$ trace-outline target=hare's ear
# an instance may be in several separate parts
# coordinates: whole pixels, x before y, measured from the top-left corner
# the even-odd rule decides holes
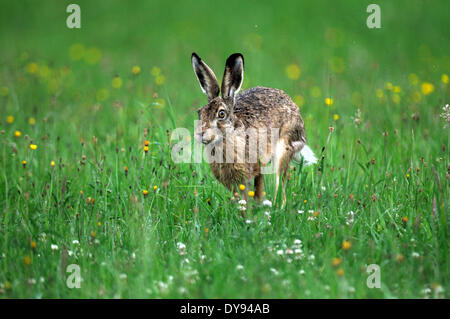
[[[213,99],[219,95],[219,85],[216,77],[213,71],[209,68],[207,64],[203,62],[199,56],[194,52],[191,57],[191,59],[194,71],[195,72],[201,87],[202,91],[206,94],[209,101]]]
[[[244,76],[244,60],[242,54],[236,53],[227,58],[224,75],[222,83],[222,97],[227,98],[234,97],[239,91],[242,85],[243,80]]]

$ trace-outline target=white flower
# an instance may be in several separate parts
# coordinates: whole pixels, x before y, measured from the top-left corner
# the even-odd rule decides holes
[[[39,279],[40,284],[41,283],[44,283],[45,282],[45,278],[41,276]]]
[[[302,243],[303,242],[299,239],[295,239],[294,242],[295,245],[301,245]]]
[[[179,250],[179,254],[182,255],[186,254],[185,253],[185,251],[186,245],[184,243],[180,242],[178,242],[177,245],[177,249]]]
[[[312,254],[307,258],[311,261],[315,260],[315,256]]]
[[[79,245],[80,244],[78,240],[74,240],[71,242],[75,245]]]
[[[54,251],[59,249],[59,247],[55,244],[51,244],[51,249]]]
[[[244,266],[240,264],[236,266],[236,269],[239,270],[243,270],[244,268]]]
[[[412,257],[417,258],[419,258],[420,257],[419,253],[415,252],[413,252],[412,255]]]
[[[308,210],[309,215],[310,214],[313,214],[314,212],[314,210]]]
[[[320,188],[324,191],[326,191],[326,187],[324,186],[323,186]]]
[[[246,205],[246,201],[243,199],[239,201],[238,204],[242,206],[242,205]]]
[[[277,255],[283,255],[284,253],[284,251],[280,249],[281,250],[277,250],[276,254],[277,252]]]
[[[31,285],[32,285],[36,284],[36,280],[33,278],[29,278],[28,280],[28,284]]]
[[[272,202],[269,200],[265,199],[262,203],[263,207],[264,206],[272,207]]]
[[[305,271],[302,269],[300,269],[299,272],[299,274],[303,275],[304,273],[305,275]]]
[[[126,280],[127,279],[127,275],[125,273],[121,273],[120,275],[119,273],[119,278],[122,280]]]
[[[278,275],[280,273],[274,268],[270,268],[270,270],[274,275]]]
[[[290,255],[294,253],[292,249],[286,249],[285,252],[286,254]]]
[[[303,252],[302,249],[298,248],[294,250],[294,253],[297,254],[301,254]]]
[[[68,256],[72,256],[73,255],[73,251],[69,250],[67,251],[68,255]]]
[[[245,221],[247,224],[251,224],[253,222],[251,220],[247,220]]]
[[[246,207],[244,206],[240,206],[239,209],[241,211],[245,211],[246,209]]]
[[[265,213],[264,211],[264,215],[268,217],[270,217],[270,212],[266,211]]]
[[[298,210],[298,214],[303,214],[305,212],[302,210]]]
[[[316,218],[313,216],[309,216],[308,219],[308,221],[312,221]]]

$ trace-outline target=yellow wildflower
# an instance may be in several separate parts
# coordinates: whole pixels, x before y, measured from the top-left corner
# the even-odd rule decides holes
[[[442,74],[441,79],[444,84],[448,84],[449,80],[449,76],[446,74]]]
[[[434,85],[431,83],[427,82],[423,82],[421,86],[422,93],[425,95],[427,95],[433,92],[434,90]]]
[[[349,250],[351,247],[351,242],[346,240],[344,242],[343,240],[342,247],[344,250]]]
[[[153,188],[155,192],[158,188],[158,187],[156,184]]]
[[[55,166],[55,162],[52,160],[50,163],[51,167],[54,167]]]
[[[141,72],[141,68],[138,66],[133,66],[132,69],[132,73],[135,75],[139,74]]]
[[[31,125],[35,125],[36,123],[36,119],[34,117],[30,117],[28,121],[29,124]]]
[[[14,116],[9,115],[6,119],[7,123],[12,124],[14,121]]]
[[[249,191],[248,194],[249,197],[254,197],[255,193],[254,191]]]
[[[291,64],[287,66],[285,70],[287,77],[292,80],[296,80],[300,77],[301,71],[299,66],[295,64]]]
[[[164,75],[158,75],[155,79],[155,83],[159,86],[162,86],[160,85],[164,84],[165,80],[166,79]]]
[[[334,114],[333,117],[333,118],[336,122],[339,118],[339,115],[338,114]]]
[[[325,103],[327,106],[331,106],[334,102],[335,101],[331,98],[327,97],[326,99],[325,97]]]
[[[37,145],[35,144],[30,144],[29,148],[30,146],[30,149],[35,150],[37,149]]]
[[[344,270],[341,268],[339,268],[336,272],[338,276],[342,277],[344,274]]]
[[[17,129],[14,133],[15,138],[16,137],[20,137],[21,136],[21,132],[18,130]]]
[[[240,184],[239,187],[240,190],[243,191],[244,191],[246,187],[244,186],[246,185]]]
[[[142,193],[145,197],[148,193],[148,190],[144,189],[142,192]]]
[[[23,259],[25,264],[26,266],[27,264],[27,266],[31,264],[31,259],[27,254],[26,257],[25,255]]]
[[[385,84],[385,88],[388,90],[392,90],[393,88],[393,86],[391,82],[388,82]]]
[[[393,94],[392,96],[392,100],[394,103],[395,104],[399,104],[401,100],[401,99],[400,95],[396,94]]]
[[[27,65],[27,69],[28,73],[32,74],[36,74],[38,72],[39,68],[37,64],[38,63],[32,62]]]
[[[118,76],[115,76],[112,81],[112,87],[118,89],[122,87],[123,83],[122,79]]]
[[[335,268],[336,267],[340,265],[342,261],[341,258],[338,258],[336,257],[332,259],[332,264]]]

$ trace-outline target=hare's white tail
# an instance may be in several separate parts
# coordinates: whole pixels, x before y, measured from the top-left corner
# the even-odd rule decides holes
[[[302,149],[294,154],[294,160],[301,162],[303,158],[304,164],[304,166],[307,166],[312,165],[317,163],[317,159],[314,153],[308,145],[305,145]]]

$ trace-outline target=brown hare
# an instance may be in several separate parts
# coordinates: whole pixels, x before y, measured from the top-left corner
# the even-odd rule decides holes
[[[314,164],[317,160],[313,152],[306,144],[306,140],[304,124],[298,107],[285,92],[277,89],[262,87],[255,87],[238,94],[242,84],[244,75],[244,60],[242,54],[238,53],[233,54],[227,59],[221,89],[222,96],[219,95],[220,88],[215,74],[197,54],[193,53],[191,59],[194,71],[198,79],[202,90],[207,96],[208,104],[198,110],[199,122],[195,129],[195,139],[207,145],[207,153],[211,169],[215,177],[223,184],[234,193],[240,184],[247,185],[254,178],[255,198],[261,199],[263,195],[263,175],[269,159],[276,174],[274,204],[278,192],[280,176],[282,180],[283,207],[286,202],[285,181],[287,172],[291,159],[303,161],[305,165]],[[252,150],[256,151],[256,155],[252,154]],[[256,135],[257,140],[253,139]]]

